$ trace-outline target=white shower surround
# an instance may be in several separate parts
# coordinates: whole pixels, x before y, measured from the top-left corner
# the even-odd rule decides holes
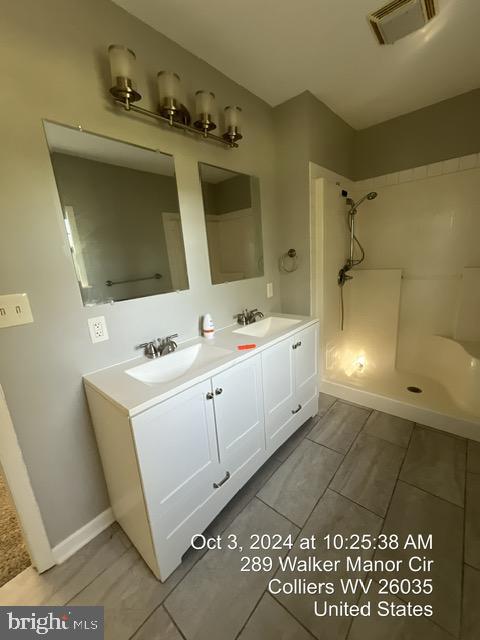
[[[480,440],[480,336],[473,327],[480,327],[480,307],[475,296],[466,295],[462,288],[466,267],[480,267],[480,248],[474,239],[480,237],[480,215],[475,208],[480,200],[480,153],[357,182],[353,182],[315,165],[311,165],[312,189],[312,308],[322,319],[323,367],[321,371],[321,389],[326,392],[428,425]],[[401,298],[398,317],[398,339],[393,346],[396,356],[395,366],[344,371],[327,360],[338,346],[337,363],[359,348],[358,331],[354,347],[345,344],[346,334],[337,333],[338,288],[334,277],[347,255],[344,200],[339,196],[342,187],[356,198],[371,190],[380,192],[377,200],[362,205],[357,220],[357,232],[366,250],[365,275],[402,269]],[[480,289],[480,269],[469,269],[469,288],[477,282]],[[405,389],[410,385],[422,387],[423,394],[412,394]],[[392,344],[378,342],[376,352],[388,351]],[[459,322],[467,313],[479,322]],[[469,329],[468,336],[462,335],[466,323]],[[470,309],[461,308],[467,299]]]

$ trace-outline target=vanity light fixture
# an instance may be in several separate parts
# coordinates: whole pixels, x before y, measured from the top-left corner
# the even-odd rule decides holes
[[[232,148],[238,148],[237,140],[242,140],[240,120],[241,108],[237,106],[230,106],[225,108],[225,132],[221,135],[216,135],[211,132],[217,127],[215,121],[215,96],[212,92],[203,90],[195,92],[195,109],[196,117],[192,127],[189,110],[181,103],[181,92],[180,77],[173,71],[160,71],[157,75],[157,80],[159,103],[158,112],[148,110],[136,104],[143,97],[137,92],[134,78],[136,57],[134,52],[123,45],[109,45],[108,51],[111,73],[112,84],[110,91],[116,103],[121,104],[126,111],[133,111],[167,123],[172,127],[184,130],[221,143]]]

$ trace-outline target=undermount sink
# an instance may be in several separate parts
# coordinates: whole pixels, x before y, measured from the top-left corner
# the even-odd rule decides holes
[[[233,333],[242,334],[257,337],[267,337],[288,329],[301,322],[300,320],[288,318],[276,317],[269,317],[264,319],[240,328],[233,331]]]
[[[195,369],[199,369],[208,364],[226,357],[233,353],[229,350],[213,346],[209,346],[199,343],[189,347],[185,348],[166,355],[154,360],[132,368],[125,371],[126,374],[146,384],[151,384],[166,383],[176,379]]]

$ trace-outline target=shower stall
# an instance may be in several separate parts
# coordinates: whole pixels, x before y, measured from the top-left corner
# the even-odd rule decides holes
[[[480,163],[477,158],[474,166],[465,167],[463,160],[425,167],[355,183],[327,173],[313,183],[312,216],[315,220],[312,264],[314,285],[313,308],[321,320],[321,391],[428,425],[480,440],[480,241]]]

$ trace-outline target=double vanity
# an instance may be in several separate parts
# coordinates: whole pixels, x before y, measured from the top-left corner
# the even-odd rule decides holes
[[[312,318],[274,315],[246,326],[233,326],[217,332],[212,339],[199,338],[180,344],[175,351],[156,359],[139,358],[84,376],[84,382],[114,515],[157,578],[164,581],[181,562],[182,556],[191,544],[192,535],[200,534],[274,451],[318,410],[318,321]],[[256,344],[252,349],[238,349],[245,344]]]

